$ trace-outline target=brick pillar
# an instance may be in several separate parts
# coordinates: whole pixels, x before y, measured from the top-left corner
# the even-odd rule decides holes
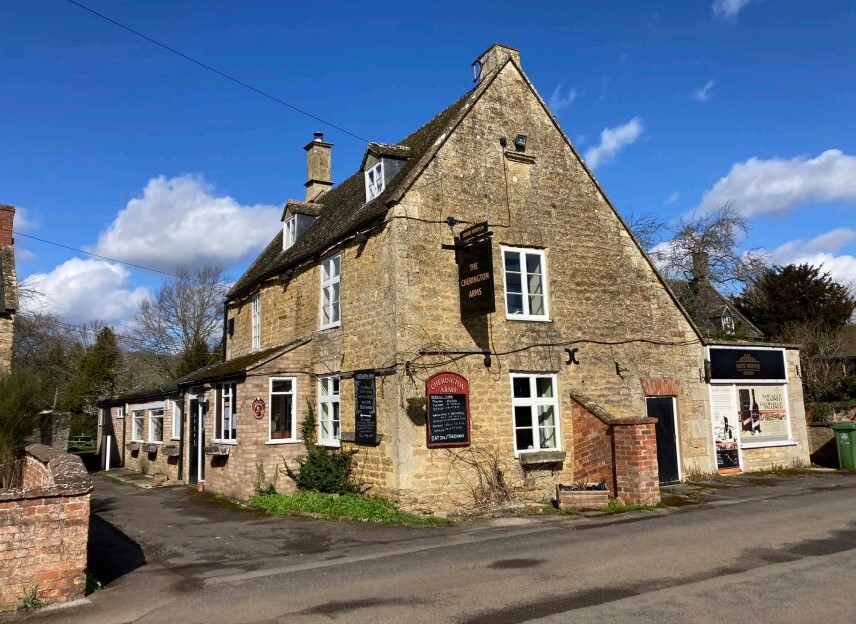
[[[645,505],[656,505],[660,500],[660,496],[655,426],[656,418],[641,418],[637,419],[617,421],[613,423],[613,435],[615,459],[616,495],[627,503]]]
[[[4,205],[0,204],[0,246],[7,246],[13,244],[13,222],[15,211],[15,207],[10,205]]]

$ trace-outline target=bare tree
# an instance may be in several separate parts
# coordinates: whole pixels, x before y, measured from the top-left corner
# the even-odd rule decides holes
[[[134,318],[134,337],[147,345],[159,368],[172,379],[186,367],[187,357],[199,357],[201,344],[209,347],[221,337],[222,327],[223,300],[227,290],[223,267],[218,265],[207,265],[196,269],[182,267],[177,270],[176,277],[165,280],[157,292],[142,301]],[[203,357],[210,360],[210,354]],[[201,361],[200,365],[211,362]]]
[[[810,401],[819,400],[824,393],[832,389],[845,374],[840,365],[832,359],[838,352],[842,344],[842,336],[839,328],[831,328],[821,323],[810,321],[790,324],[781,335],[784,341],[800,345],[801,374],[806,398]]]
[[[766,256],[757,250],[740,251],[740,247],[749,231],[748,222],[737,210],[730,201],[712,212],[696,213],[683,217],[670,229],[671,237],[652,253],[653,258],[668,276],[690,279],[707,279],[716,284],[728,287],[750,284],[769,267]]]
[[[664,235],[668,230],[667,223],[651,212],[645,212],[637,213],[632,210],[630,210],[625,218],[625,221],[645,251],[651,252],[662,239]]]

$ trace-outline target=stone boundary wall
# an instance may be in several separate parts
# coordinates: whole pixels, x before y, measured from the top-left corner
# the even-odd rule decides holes
[[[573,402],[575,461],[575,480],[593,481],[605,478],[612,494],[631,504],[654,505],[660,501],[660,495],[655,426],[656,418],[616,418],[589,397],[573,391],[571,395]]]
[[[811,462],[817,465],[834,468],[838,468],[838,457],[834,431],[828,425],[820,424],[811,424],[808,426],[809,440],[809,447]]]
[[[23,592],[38,586],[37,597],[48,605],[82,598],[85,590],[90,503],[91,481],[79,457],[39,444],[27,445],[22,488],[0,490],[0,568],[3,572],[0,587],[0,612],[17,610]]]

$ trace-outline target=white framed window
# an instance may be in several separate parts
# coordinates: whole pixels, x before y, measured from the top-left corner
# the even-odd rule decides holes
[[[164,408],[161,407],[148,410],[149,414],[149,442],[154,443],[163,443],[163,432]]]
[[[331,446],[340,446],[340,378],[336,376],[327,376],[318,378],[318,394],[319,398],[318,419],[318,438],[319,444]]]
[[[180,403],[177,401],[172,401],[172,426],[171,437],[174,441],[180,439],[182,427],[182,412]]]
[[[220,385],[220,402],[219,417],[216,422],[217,428],[215,438],[220,442],[236,442],[237,426],[236,419],[236,384],[231,383]]]
[[[341,254],[337,254],[321,262],[321,316],[320,321],[321,329],[340,326],[340,280]]]
[[[722,327],[726,334],[731,335],[735,335],[735,325],[733,317],[730,311],[726,309],[721,318],[722,322]]]
[[[256,292],[252,297],[252,348],[255,352],[260,349],[261,313],[260,293]]]
[[[269,383],[269,421],[270,425],[269,442],[294,442],[298,441],[296,417],[296,378],[270,378]]]
[[[283,222],[283,251],[293,246],[296,240],[296,229],[297,225],[295,216],[292,216]]]
[[[132,424],[131,441],[143,441],[143,436],[145,416],[145,410],[136,410],[132,412]]]
[[[117,408],[117,419],[124,419],[125,415],[125,410],[124,406],[122,406]]]
[[[549,320],[547,285],[546,258],[543,250],[502,247],[506,318],[526,320]]]
[[[365,172],[366,195],[366,202],[370,201],[381,194],[385,188],[383,170],[383,161],[381,160],[371,167]]]
[[[560,450],[559,416],[555,374],[514,374],[510,375],[511,380],[515,457],[521,453],[546,450]]]

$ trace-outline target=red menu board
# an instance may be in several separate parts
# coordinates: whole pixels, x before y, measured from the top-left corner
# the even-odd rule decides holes
[[[431,376],[426,383],[427,405],[427,448],[461,447],[470,445],[469,388],[468,381],[460,375],[448,371]]]

